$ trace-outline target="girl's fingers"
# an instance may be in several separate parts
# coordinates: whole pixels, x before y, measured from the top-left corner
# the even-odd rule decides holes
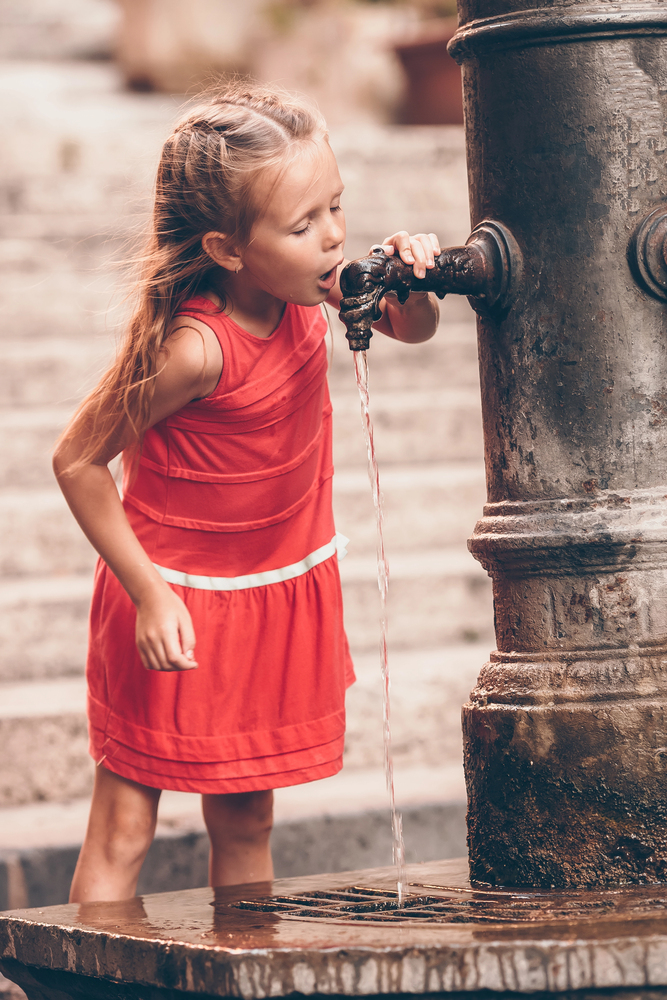
[[[415,277],[424,279],[427,269],[435,266],[435,257],[441,253],[440,243],[435,233],[421,233],[411,237],[405,230],[384,239],[381,246],[385,253],[393,256],[397,251],[404,263],[413,266]]]
[[[384,252],[389,255],[393,255],[395,247],[393,242],[394,238],[393,236],[388,236],[382,240],[381,247]]]
[[[137,643],[140,657],[145,668],[149,670],[161,671],[164,667],[162,665],[162,661],[158,650],[154,647],[153,643],[144,640],[141,644]]]
[[[138,607],[136,639],[140,659],[146,669],[161,671],[177,671],[194,669],[198,665],[194,657],[195,636],[190,614],[180,598],[168,588],[165,587],[144,604]]]
[[[423,279],[426,274],[428,259],[432,254],[430,250],[428,256],[419,237],[415,237],[410,240],[411,248],[411,256],[414,263],[413,271],[416,278]],[[407,255],[401,253],[401,256],[405,263],[411,262]]]
[[[431,268],[435,266],[435,258],[440,252],[439,242],[435,234],[419,234],[413,238],[413,242],[418,241],[423,251],[425,258],[426,267]]]
[[[182,652],[191,669],[198,666],[194,651],[196,639],[190,616],[188,613],[187,618],[180,619],[179,626],[180,637]]]
[[[414,263],[414,259],[411,246],[411,239],[407,231],[401,231],[385,239],[382,245],[383,250],[388,254],[392,254],[397,250],[402,260],[406,263],[410,264]]]
[[[164,651],[164,659],[165,665],[163,669],[169,671],[194,669],[196,665],[191,658],[187,657],[181,646],[181,639],[179,633],[177,632],[165,637],[163,645]]]
[[[162,672],[167,672],[175,670],[192,668],[193,664],[190,660],[186,659],[181,650],[180,641],[177,635],[164,635],[157,633],[153,635],[145,636],[137,644],[140,657],[146,669]]]

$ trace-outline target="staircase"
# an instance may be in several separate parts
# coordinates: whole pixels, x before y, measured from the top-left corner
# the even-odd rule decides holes
[[[49,876],[62,863],[65,885],[84,827],[93,766],[87,754],[83,672],[94,554],[65,506],[50,470],[50,449],[75,405],[111,356],[128,275],[116,261],[146,215],[158,149],[181,102],[168,96],[123,93],[112,63],[51,54],[41,32],[39,58],[0,58],[0,88],[3,141],[0,151],[0,286],[3,306],[0,378],[0,665],[0,862],[0,906],[59,901],[63,889],[39,887],[39,858],[51,858]],[[455,842],[461,844],[462,786],[459,711],[493,642],[491,594],[487,576],[467,553],[465,542],[485,499],[474,317],[466,301],[445,302],[437,338],[425,345],[405,346],[376,334],[370,347],[371,400],[386,508],[386,541],[391,570],[390,621],[394,740],[399,798],[409,807],[457,803]],[[341,563],[347,627],[359,679],[349,693],[346,768],[340,777],[278,794],[277,816],[285,824],[367,812],[384,806],[378,656],[378,597],[375,570],[375,532],[352,361],[339,321],[334,318],[335,346],[330,375],[335,417],[335,508],[338,529],[351,539],[348,557]],[[466,181],[462,131],[457,128],[362,127],[331,135],[347,188],[344,199],[349,229],[348,256],[362,256],[372,243],[398,229],[437,231],[444,246],[460,243],[468,236]],[[193,796],[164,795],[160,834],[200,837],[201,823]],[[303,827],[294,827],[292,842],[284,832],[284,874],[296,873],[305,855]],[[0,14],[17,18],[26,7],[5,2]],[[23,24],[19,50],[29,54],[30,25]],[[430,820],[419,812],[414,843]],[[442,836],[445,820],[439,812],[434,837]]]

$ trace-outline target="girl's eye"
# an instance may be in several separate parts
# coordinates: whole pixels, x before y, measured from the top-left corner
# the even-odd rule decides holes
[[[332,212],[339,212],[342,210],[342,206],[340,205],[336,205],[338,206],[332,206],[331,209]]]
[[[309,232],[311,228],[311,223],[309,222],[305,227],[299,230],[294,231],[295,236],[296,235],[303,235]]]

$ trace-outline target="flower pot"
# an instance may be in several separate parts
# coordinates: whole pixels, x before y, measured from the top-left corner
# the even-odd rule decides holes
[[[461,70],[447,51],[447,45],[456,30],[457,21],[453,18],[440,20],[433,29],[408,42],[402,42],[394,45],[394,50],[403,67],[407,80],[406,90],[399,117],[400,123],[417,125],[463,124]]]

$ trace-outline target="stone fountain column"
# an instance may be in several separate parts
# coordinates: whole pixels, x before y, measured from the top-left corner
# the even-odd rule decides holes
[[[523,272],[509,313],[478,318],[488,503],[468,545],[493,578],[497,647],[463,710],[471,878],[492,884],[572,887],[667,880],[667,294],[664,214],[667,210],[667,3],[652,0],[459,0],[460,27],[449,49],[463,67],[472,226],[491,218],[511,231],[523,254]]]

